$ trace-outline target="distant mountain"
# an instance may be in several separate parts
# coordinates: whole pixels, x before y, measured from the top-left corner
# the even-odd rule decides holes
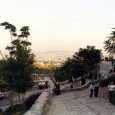
[[[72,51],[51,51],[39,52],[40,51],[34,53],[36,56],[36,60],[39,61],[51,61],[62,62],[66,60],[68,58],[73,56],[74,52]]]

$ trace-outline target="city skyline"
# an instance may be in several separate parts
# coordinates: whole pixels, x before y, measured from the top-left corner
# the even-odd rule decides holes
[[[0,0],[0,23],[7,21],[12,24],[16,26],[18,30],[22,27],[26,25],[30,27],[30,32],[31,36],[29,37],[29,41],[32,42],[32,47],[31,47],[33,51],[55,51],[59,50],[70,51],[76,51],[80,48],[84,48],[88,45],[92,45],[99,49],[103,49],[104,44],[103,43],[107,38],[111,32],[113,27],[115,27],[115,6],[114,8],[115,1],[113,0],[99,0],[101,1],[93,0],[41,0]],[[5,47],[10,44],[10,37],[9,32],[2,27],[0,27],[0,39],[1,37],[0,50],[5,53]]]

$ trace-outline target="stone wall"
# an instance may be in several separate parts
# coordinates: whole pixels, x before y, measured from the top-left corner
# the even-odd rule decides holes
[[[24,115],[44,115],[46,105],[49,99],[50,93],[45,91],[41,93],[43,94],[39,95],[41,96],[39,97],[38,98],[30,109],[30,110],[23,114]]]

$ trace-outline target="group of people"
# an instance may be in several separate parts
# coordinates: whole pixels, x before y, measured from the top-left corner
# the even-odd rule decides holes
[[[90,87],[90,98],[94,97],[92,96],[98,97],[99,88],[99,84],[98,83],[94,85],[95,84],[91,83],[89,89]]]
[[[95,84],[95,85],[92,83],[91,82],[89,89],[90,87],[90,97],[91,99],[94,95],[94,97],[98,97],[99,87],[99,83]],[[108,86],[108,94],[109,102],[111,102],[111,96],[115,90],[115,86],[113,82],[112,80]]]
[[[89,90],[90,88],[90,96],[89,94],[90,98],[94,97],[98,97],[99,91],[99,82],[97,83],[92,82],[90,85]],[[112,94],[115,90],[115,86],[113,82],[111,82],[108,86],[108,95],[110,103],[111,101],[111,96]],[[60,84],[55,84],[55,89],[54,87],[53,91],[55,95],[60,95],[61,93],[60,88]],[[74,81],[75,81],[73,76],[71,76],[70,80],[71,86],[70,84],[70,88],[73,88],[73,85]],[[86,77],[87,79],[86,75],[85,77],[81,77],[81,85],[84,85],[86,81]],[[99,73],[99,79],[103,79],[103,75],[104,77],[103,73]],[[95,79],[97,79],[97,73],[95,76]],[[90,73],[88,77],[91,78],[91,77]]]

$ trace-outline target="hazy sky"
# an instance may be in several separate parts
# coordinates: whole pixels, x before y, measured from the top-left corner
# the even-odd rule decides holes
[[[83,48],[87,46],[85,45],[92,45],[96,46],[96,48],[102,49],[104,44],[103,45],[104,40],[106,40],[112,30],[111,28],[115,27],[115,0],[0,0],[0,23],[6,21],[13,24],[19,29],[23,26],[29,26],[31,35],[29,38],[32,43],[32,49],[36,51],[37,50],[45,51],[48,50],[73,50],[77,52],[78,48]],[[10,42],[10,40],[8,31],[4,30],[3,27],[0,27],[0,48],[3,52],[5,48]]]

